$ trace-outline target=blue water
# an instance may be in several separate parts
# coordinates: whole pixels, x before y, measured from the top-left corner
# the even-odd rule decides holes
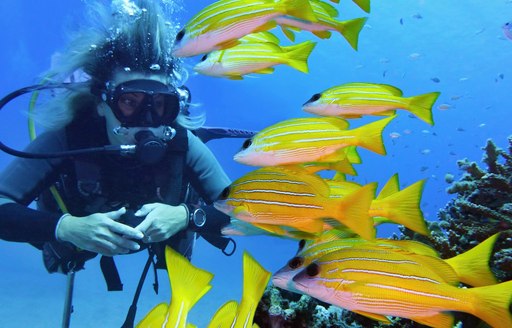
[[[400,110],[398,117],[386,128],[384,136],[388,154],[382,157],[361,149],[363,164],[356,167],[359,174],[354,180],[363,183],[374,181],[383,183],[397,171],[404,186],[421,179],[428,178],[421,206],[428,220],[436,220],[436,212],[452,197],[446,193],[445,173],[460,177],[455,160],[465,158],[480,162],[482,155],[481,148],[490,137],[500,146],[506,147],[506,138],[510,133],[510,95],[512,76],[510,61],[512,41],[504,38],[500,26],[512,18],[512,1],[498,0],[487,1],[395,0],[390,1],[374,1],[367,25],[361,33],[358,52],[353,51],[341,36],[335,34],[329,40],[320,40],[305,32],[299,35],[299,41],[310,39],[319,42],[309,61],[310,73],[306,75],[287,67],[278,67],[274,74],[233,81],[196,75],[191,76],[188,85],[195,101],[202,104],[208,115],[207,125],[236,127],[257,130],[284,119],[307,116],[299,107],[313,94],[332,86],[356,81],[392,84],[402,89],[407,96],[440,90],[441,95],[434,109],[435,126],[430,126]],[[51,54],[65,46],[66,31],[80,22],[84,3],[78,0],[2,0],[0,4],[0,39],[2,43],[0,54],[0,95],[37,82],[39,74],[49,67]],[[66,277],[56,274],[50,275],[43,268],[40,252],[27,245],[0,241],[0,327],[60,327]],[[192,263],[214,273],[213,288],[196,306],[190,314],[189,321],[203,328],[217,307],[230,299],[239,300],[241,295],[241,259],[243,249],[247,250],[270,271],[275,271],[295,253],[295,242],[269,237],[237,238],[238,251],[229,259],[200,239]],[[145,259],[144,253],[117,258],[125,288],[124,292],[107,292],[96,259],[87,263],[86,270],[77,273],[72,327],[117,327],[122,324]],[[16,148],[23,148],[28,142],[25,115],[26,103],[19,102],[0,113],[0,141]],[[241,145],[241,140],[212,141],[209,145],[231,178],[235,179],[252,169],[236,163],[231,159]],[[168,301],[169,291],[166,274],[160,273],[160,294],[156,295],[151,291],[152,275],[148,277],[139,305],[138,319],[160,301]],[[348,0],[341,0],[339,7],[342,20],[367,15]],[[180,19],[182,23],[211,1],[186,1],[187,10]],[[0,169],[12,159],[0,153]],[[388,236],[394,229],[386,226],[378,235]],[[388,136],[394,131],[402,136],[394,140]],[[441,104],[450,105],[448,110],[437,109]],[[194,65],[199,58],[190,58],[187,63]]]

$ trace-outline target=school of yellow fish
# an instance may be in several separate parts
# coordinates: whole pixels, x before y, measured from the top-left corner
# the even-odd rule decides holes
[[[383,223],[400,224],[420,234],[430,235],[420,206],[425,181],[421,180],[401,190],[397,174],[393,175],[376,196],[377,183],[359,184],[347,181],[346,175],[357,175],[354,165],[362,162],[356,148],[361,147],[381,155],[387,154],[382,136],[384,128],[397,116],[396,109],[405,110],[433,126],[432,108],[438,97],[438,91],[404,98],[400,89],[390,85],[359,82],[341,84],[315,94],[303,104],[303,110],[318,117],[292,118],[269,126],[244,143],[234,158],[239,163],[261,167],[235,180],[222,194],[215,207],[232,217],[232,223],[222,231],[230,235],[244,235],[264,234],[301,240],[297,254],[273,276],[273,284],[281,288],[308,295],[330,304],[344,308],[382,323],[390,323],[390,317],[403,317],[431,327],[451,328],[455,322],[451,311],[466,312],[478,317],[493,327],[512,327],[511,303],[512,295],[512,281],[498,283],[488,266],[497,234],[468,251],[450,259],[441,259],[435,250],[419,242],[376,238],[376,229]],[[220,0],[209,5],[192,18],[177,35],[174,56],[182,57],[205,54],[194,70],[205,75],[238,79],[250,73],[271,74],[277,64],[286,64],[301,72],[308,73],[307,61],[316,44],[310,41],[284,47],[270,30],[279,26],[287,38],[294,42],[296,32],[307,31],[322,39],[329,38],[333,31],[341,34],[353,49],[357,50],[359,34],[367,19],[363,17],[344,21],[337,20],[338,11],[332,4],[318,0]],[[139,323],[138,327],[193,327],[187,320],[187,312],[210,288],[211,274],[195,267],[169,248],[166,253],[172,296],[170,304],[159,304]],[[270,278],[270,273],[261,267],[248,253],[244,253],[244,284],[242,302],[229,301],[217,311],[209,327],[257,327],[253,322],[255,309]],[[370,115],[389,116],[352,129],[348,120]],[[353,0],[363,11],[370,12],[370,0]],[[333,172],[331,178],[325,178],[328,171]],[[460,282],[470,287],[461,289]]]

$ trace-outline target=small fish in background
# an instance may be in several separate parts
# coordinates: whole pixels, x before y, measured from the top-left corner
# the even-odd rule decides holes
[[[443,110],[448,110],[452,108],[452,105],[445,103],[441,104],[437,107],[440,110],[445,111]]]
[[[338,16],[338,12],[336,8],[329,4],[318,0],[310,0],[311,7],[317,20],[314,22],[296,18],[292,16],[282,16],[275,18],[275,22],[280,25],[284,33],[291,41],[295,41],[295,35],[289,28],[309,31],[318,37],[322,39],[330,38],[332,30],[339,33],[344,37],[354,50],[357,50],[359,35],[367,20],[367,17],[363,17],[344,21],[339,21],[334,18]]]
[[[286,15],[309,21],[316,22],[316,18],[308,0],[290,0],[262,1],[220,0],[206,7],[190,19],[176,36],[173,55],[179,57],[188,57],[217,50],[227,49],[240,43],[239,38],[254,32],[270,30],[276,26],[274,19],[281,16]]]
[[[429,93],[411,97],[404,97],[401,90],[391,85],[370,83],[347,83],[342,85],[336,86],[315,94],[303,105],[302,109],[307,112],[318,115],[327,116],[337,116],[345,118],[359,118],[365,115],[394,115],[397,109],[402,109],[407,110],[430,125],[434,124],[432,116],[432,107],[436,101],[440,93],[436,92]]]
[[[409,56],[410,59],[412,60],[416,60],[421,57],[421,54],[419,53],[411,53]]]
[[[285,120],[270,126],[260,131],[253,138],[245,140],[240,151],[234,155],[234,160],[238,163],[255,166],[269,166],[284,165],[313,162],[334,162],[345,159],[346,155],[343,149],[350,146],[362,147],[378,154],[385,155],[386,151],[382,139],[383,130],[395,116],[383,119],[349,130],[349,124],[346,120],[336,117],[323,117],[297,118]]]
[[[390,138],[393,139],[397,139],[401,137],[401,134],[398,132],[391,132],[389,135]]]
[[[399,18],[401,19],[399,21],[400,25],[404,25],[403,18]]]
[[[419,20],[424,18],[423,17],[420,13],[419,13],[417,13],[413,15],[412,14],[412,18]]]
[[[440,79],[436,77],[432,77],[434,78],[431,78],[431,82],[432,81],[435,83],[439,83],[440,81]]]
[[[307,73],[309,70],[307,61],[316,44],[310,40],[296,45],[283,47],[271,42],[245,42],[233,47],[226,49],[212,52],[203,56],[200,63],[194,66],[194,70],[199,73],[210,76],[219,77],[225,77],[234,80],[242,80],[243,76],[251,73],[266,74],[270,74],[274,72],[273,66],[281,64],[285,64],[303,73]]]
[[[508,22],[503,25],[502,26],[502,30],[504,35],[507,39],[512,40],[512,22]]]
[[[512,316],[509,310],[510,300],[512,296],[512,281],[471,288],[457,288],[460,278],[455,269],[441,258],[388,248],[355,246],[338,250],[320,256],[293,277],[293,287],[299,291],[325,302],[362,314],[375,320],[389,322],[387,316],[403,317],[431,327],[454,327],[454,318],[450,311],[466,312],[474,315],[495,328],[512,327]]]

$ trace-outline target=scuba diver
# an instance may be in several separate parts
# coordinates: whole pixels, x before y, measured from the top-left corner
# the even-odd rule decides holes
[[[112,256],[148,249],[149,256],[137,293],[152,262],[156,268],[165,268],[164,247],[168,245],[190,258],[197,233],[227,254],[232,239],[221,236],[220,229],[229,222],[229,217],[217,211],[211,205],[231,182],[212,153],[203,142],[213,138],[251,136],[249,131],[203,128],[204,114],[193,116],[189,113],[190,91],[184,85],[187,75],[181,61],[170,55],[177,28],[165,18],[164,10],[156,1],[140,0],[130,2],[114,1],[112,12],[100,5],[92,6],[92,16],[104,26],[87,28],[79,32],[40,85],[17,90],[0,101],[0,108],[21,94],[46,89],[55,91],[52,99],[45,104],[44,111],[34,116],[46,129],[22,151],[16,151],[2,144],[1,149],[18,157],[10,163],[0,175],[0,238],[7,241],[26,242],[42,249],[45,265],[49,272],[73,273],[83,268],[84,262],[100,253],[103,257],[100,262],[109,290],[122,289]],[[87,81],[63,83],[76,72],[83,72]],[[69,325],[70,300],[66,300],[68,311],[64,319]],[[134,312],[127,315],[132,317],[126,327],[133,325]],[[37,209],[28,208],[36,199]],[[48,192],[53,185],[57,192]]]

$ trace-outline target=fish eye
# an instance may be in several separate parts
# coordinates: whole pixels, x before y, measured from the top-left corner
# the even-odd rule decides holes
[[[205,54],[201,59],[201,61],[205,61],[208,57],[208,54]]]
[[[299,242],[299,247],[298,251],[300,251],[304,248],[306,241],[305,239],[301,239]]]
[[[302,257],[294,257],[288,262],[288,266],[292,269],[296,269],[302,266],[304,262],[304,258]]]
[[[307,101],[309,102],[313,102],[319,100],[321,98],[321,94],[319,93],[315,94],[310,98],[310,100]]]
[[[249,139],[245,140],[245,141],[242,146],[242,149],[246,149],[250,147],[252,144],[252,139]]]
[[[224,200],[227,199],[230,193],[230,190],[231,186],[229,186],[225,188],[224,189],[221,193],[220,197],[219,198],[220,200]]]
[[[319,265],[315,263],[311,263],[313,264],[308,265],[305,270],[306,274],[310,277],[313,277],[319,274],[320,270]]]
[[[181,41],[183,38],[185,34],[185,30],[183,28],[176,36],[176,41]]]

